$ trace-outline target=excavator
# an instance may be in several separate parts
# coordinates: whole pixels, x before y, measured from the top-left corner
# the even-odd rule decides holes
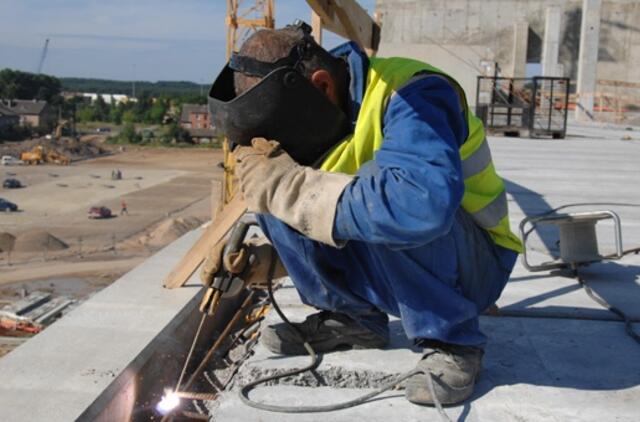
[[[70,158],[67,156],[52,149],[47,150],[41,145],[37,145],[32,150],[21,153],[20,158],[26,165],[36,165],[44,163],[51,163],[61,165],[70,165]]]
[[[45,163],[51,163],[61,165],[69,165],[71,161],[69,157],[53,149],[45,149],[45,147],[41,145],[37,145],[32,150],[24,152],[21,154],[20,158],[25,164],[34,165]],[[68,120],[60,120],[56,127],[54,134],[56,140],[60,140],[62,136],[64,128],[69,128],[71,122]]]

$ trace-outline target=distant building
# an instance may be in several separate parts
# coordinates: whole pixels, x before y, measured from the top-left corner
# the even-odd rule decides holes
[[[19,118],[19,124],[23,126],[30,126],[34,127],[47,126],[52,127],[56,120],[56,115],[55,111],[46,101],[36,100],[2,100],[0,102],[4,108],[5,108],[16,114]]]
[[[108,94],[86,93],[82,93],[81,96],[89,99],[92,103],[96,101],[98,97],[101,97],[104,102],[109,105],[114,104],[118,104],[123,103],[125,104],[129,102],[135,102],[138,100],[127,95],[121,94]]]
[[[187,129],[190,135],[193,142],[199,144],[205,144],[212,143],[218,137],[214,128],[201,128],[197,129],[191,128]]]
[[[20,117],[14,112],[0,103],[0,133],[2,133],[7,129],[11,127],[19,125]]]
[[[106,104],[116,104],[132,102],[137,102],[137,99],[123,94],[106,94],[90,93],[80,92],[64,91],[60,94],[67,100],[74,98],[81,97],[88,103],[92,103],[96,101],[99,95]]]
[[[207,129],[212,128],[208,109],[206,105],[188,104],[183,104],[180,122],[180,126],[186,129]]]
[[[183,104],[180,120],[180,126],[188,131],[192,139],[196,143],[211,143],[216,139],[217,135],[214,125],[212,125],[207,105],[189,104]]]

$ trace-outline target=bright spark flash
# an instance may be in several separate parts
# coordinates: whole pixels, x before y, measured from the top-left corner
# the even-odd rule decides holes
[[[165,389],[165,393],[160,401],[156,406],[157,411],[164,415],[169,413],[175,409],[180,403],[180,399],[177,393],[169,389]]]

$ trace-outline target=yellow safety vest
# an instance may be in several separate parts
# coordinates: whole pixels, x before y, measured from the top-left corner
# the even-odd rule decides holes
[[[455,80],[437,68],[415,60],[403,58],[370,58],[366,89],[356,123],[354,133],[334,147],[329,153],[321,165],[321,170],[351,174],[355,174],[362,165],[372,159],[384,141],[382,124],[386,107],[390,98],[398,89],[417,78],[430,77],[443,77],[452,83],[458,92],[467,117],[468,127],[468,137],[459,150],[462,162],[465,190],[461,205],[472,217],[477,224],[488,232],[495,243],[499,245],[517,252],[522,252],[522,245],[520,239],[510,231],[506,193],[504,183],[495,170],[482,123],[469,109],[464,92]]]

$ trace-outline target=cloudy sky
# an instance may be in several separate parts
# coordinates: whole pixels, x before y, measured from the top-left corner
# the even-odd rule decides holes
[[[226,0],[0,0],[0,69],[7,67],[32,72],[36,70],[45,40],[50,37],[49,49],[42,73],[55,75],[127,80],[184,80],[209,84],[224,62],[226,29],[224,22],[226,7]],[[298,17],[310,22],[310,10],[304,0],[275,0],[276,26],[284,26]],[[336,36],[326,36],[323,44],[330,47],[342,41]],[[371,12],[376,0],[360,0],[360,4]],[[244,0],[243,4],[251,4],[252,0]]]

